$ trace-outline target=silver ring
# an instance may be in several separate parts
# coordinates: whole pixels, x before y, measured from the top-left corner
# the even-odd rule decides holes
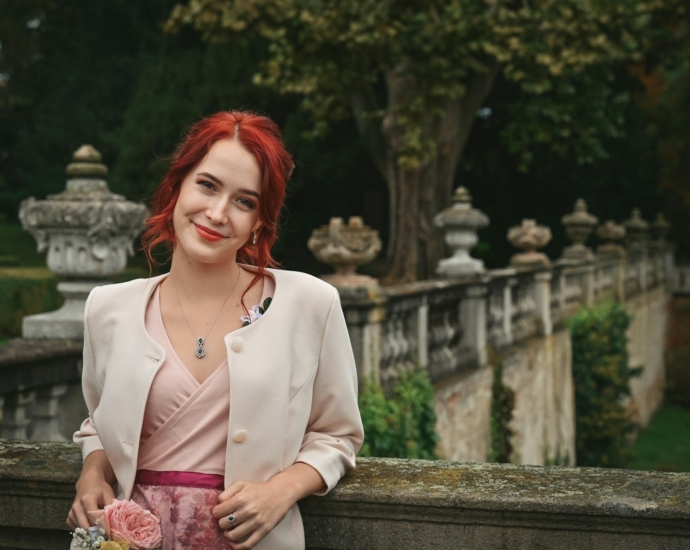
[[[228,521],[234,526],[236,526],[236,522],[235,524],[236,518],[234,514],[230,514],[227,518]]]

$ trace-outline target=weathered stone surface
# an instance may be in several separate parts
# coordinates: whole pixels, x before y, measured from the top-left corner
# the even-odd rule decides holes
[[[571,465],[576,464],[575,439],[575,411],[571,343],[569,330],[563,330],[544,338],[532,339],[518,346],[511,347],[503,354],[504,368],[504,384],[515,393],[515,405],[511,422],[513,454],[510,461],[521,464],[544,465],[548,464]]]
[[[437,417],[436,429],[439,436],[437,454],[444,459],[481,462],[487,459],[489,448],[489,421],[491,401],[492,370],[489,365],[465,374],[456,376],[435,385],[435,410]]]
[[[643,367],[641,375],[631,380],[632,395],[630,405],[636,419],[642,427],[646,426],[654,413],[662,403],[665,383],[665,355],[664,350],[668,320],[668,296],[663,286],[639,295],[626,302],[626,309],[633,317],[628,332],[629,367]]]
[[[0,346],[0,395],[27,389],[79,380],[81,375],[79,365],[82,355],[83,342],[74,340],[58,340],[44,339],[36,340],[17,338],[4,345]]]
[[[542,549],[681,549],[690,546],[690,474],[577,468],[544,467],[386,459],[360,459],[357,467],[327,497],[310,497],[300,502],[308,549],[361,549],[394,550],[443,548]],[[77,447],[68,443],[34,443],[0,440],[0,548],[66,548],[68,539],[64,522],[73,498],[81,461]]]

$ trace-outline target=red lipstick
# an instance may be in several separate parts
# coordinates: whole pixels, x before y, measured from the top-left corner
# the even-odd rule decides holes
[[[205,239],[211,241],[217,241],[227,237],[226,236],[200,225],[194,224],[195,227],[200,236]]]

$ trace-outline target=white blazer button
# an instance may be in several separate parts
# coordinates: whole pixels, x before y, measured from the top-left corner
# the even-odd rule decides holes
[[[239,430],[234,434],[233,439],[236,443],[241,443],[245,441],[247,437],[248,434],[246,430]]]
[[[230,346],[232,350],[236,352],[240,352],[243,348],[243,340],[241,337],[237,337],[231,342]]]

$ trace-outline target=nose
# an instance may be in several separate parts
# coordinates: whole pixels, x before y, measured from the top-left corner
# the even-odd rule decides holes
[[[227,205],[225,200],[219,197],[212,201],[212,202],[208,207],[205,213],[206,217],[215,225],[221,225],[227,223],[228,219],[227,210]]]

